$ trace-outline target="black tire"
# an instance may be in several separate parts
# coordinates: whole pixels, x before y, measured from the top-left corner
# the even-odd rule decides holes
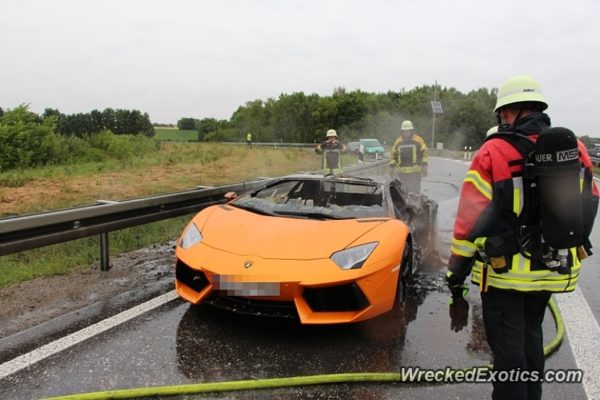
[[[409,237],[406,242],[403,253],[401,265],[400,270],[398,276],[395,300],[394,308],[398,310],[403,308],[405,302],[406,292],[406,286],[412,279],[412,270],[413,258],[412,245]]]
[[[414,255],[412,243],[410,236],[406,242],[403,254],[401,270],[401,274],[402,280],[406,283],[411,282],[413,278],[414,266]]]

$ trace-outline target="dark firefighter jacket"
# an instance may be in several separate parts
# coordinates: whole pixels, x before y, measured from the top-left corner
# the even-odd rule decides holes
[[[422,165],[427,165],[428,162],[427,147],[423,139],[418,134],[413,134],[410,140],[406,140],[401,136],[396,140],[392,148],[392,153],[390,161],[390,164],[396,166],[399,173],[416,173],[421,172]]]
[[[322,163],[321,167],[324,173],[339,174],[343,173],[341,154],[346,153],[346,147],[341,142],[337,140],[325,141],[320,144],[314,149],[317,154],[322,154]]]

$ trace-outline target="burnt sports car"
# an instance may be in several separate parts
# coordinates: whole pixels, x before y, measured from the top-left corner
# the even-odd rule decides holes
[[[305,324],[327,324],[356,322],[368,319],[402,306],[404,286],[424,256],[435,247],[437,204],[423,195],[405,192],[399,180],[301,174],[275,179],[259,189],[245,193],[224,204],[208,207],[197,214],[184,230],[176,249],[176,289],[181,297],[193,304],[206,303],[240,313],[266,316],[295,317]]]

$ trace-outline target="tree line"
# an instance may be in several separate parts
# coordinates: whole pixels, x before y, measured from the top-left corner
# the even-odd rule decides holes
[[[88,113],[64,114],[57,109],[47,108],[41,116],[41,120],[51,117],[55,117],[56,129],[59,134],[79,137],[104,131],[109,131],[116,135],[127,134],[142,134],[148,137],[154,136],[154,128],[147,113],[143,113],[137,110],[117,109],[107,108],[102,111],[94,110]]]
[[[498,90],[482,88],[464,94],[454,88],[425,85],[410,90],[390,91],[383,93],[372,93],[359,90],[349,91],[343,88],[336,88],[330,96],[323,96],[301,92],[280,95],[277,99],[257,100],[249,101],[236,109],[229,120],[219,120],[212,118],[199,119],[191,117],[182,118],[177,122],[178,129],[195,129],[198,133],[198,140],[211,141],[239,141],[245,138],[246,133],[251,132],[255,141],[276,142],[299,142],[310,143],[323,140],[325,132],[331,128],[336,129],[342,140],[348,141],[372,136],[390,144],[399,135],[401,122],[406,119],[412,120],[417,132],[431,145],[432,134],[435,142],[443,142],[445,148],[458,149],[465,145],[479,146],[489,128],[497,124],[493,110]],[[434,91],[436,99],[442,102],[443,113],[435,115],[435,132],[431,101],[434,97]]]

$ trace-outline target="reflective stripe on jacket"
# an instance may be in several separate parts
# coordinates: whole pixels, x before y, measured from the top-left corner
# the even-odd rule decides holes
[[[581,262],[577,256],[575,248],[570,249],[571,270],[571,274],[561,274],[547,269],[539,270],[531,270],[531,260],[518,253],[513,256],[511,267],[509,271],[504,273],[495,273],[491,267],[488,267],[489,274],[487,280],[488,286],[509,290],[526,291],[538,291],[567,292],[574,290],[578,281]],[[472,271],[471,278],[472,282],[478,285],[481,284],[483,263],[477,259],[474,264]]]
[[[523,189],[523,170],[522,155],[508,142],[499,138],[486,141],[477,153],[470,166],[463,183],[454,230],[449,266],[449,270],[461,277],[471,276],[473,283],[480,284],[482,277],[482,264],[475,241],[482,243],[482,239],[512,232],[518,232],[518,217],[523,209],[524,196]],[[496,273],[490,266],[487,285],[498,288],[522,291],[536,291],[545,290],[555,292],[572,291],[576,286],[581,265],[576,249],[570,248],[568,261],[572,274],[562,274],[549,270],[538,260],[532,260],[517,252],[510,260],[508,272]],[[597,212],[598,190],[593,180],[591,160],[583,143],[579,142],[580,160],[582,167],[580,178],[584,226],[584,230],[588,236]],[[514,131],[525,134],[533,141],[537,140],[538,132],[549,126],[549,118],[543,113],[534,113],[518,121]]]

